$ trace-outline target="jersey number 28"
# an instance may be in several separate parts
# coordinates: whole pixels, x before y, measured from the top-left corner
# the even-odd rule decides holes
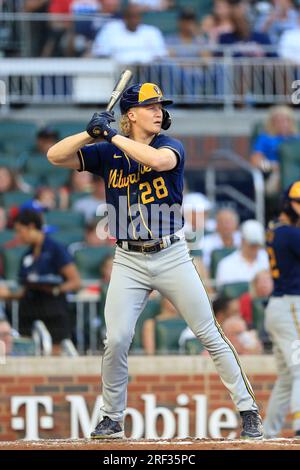
[[[153,183],[153,188],[151,187],[150,182],[144,182],[139,185],[139,189],[141,192],[141,199],[143,204],[147,204],[155,201],[155,199],[153,195],[152,194],[153,191],[155,191],[156,196],[159,200],[168,196],[168,190],[165,184],[163,177],[159,177],[155,179],[154,179],[152,183]]]

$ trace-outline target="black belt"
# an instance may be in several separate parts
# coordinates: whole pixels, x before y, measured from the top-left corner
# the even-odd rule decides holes
[[[117,240],[117,245],[121,248],[125,249],[127,251],[131,251],[145,253],[156,253],[173,244],[180,240],[180,237],[171,234],[168,238],[169,244],[165,247],[163,239],[155,240],[151,240],[139,243],[134,243],[130,241]]]

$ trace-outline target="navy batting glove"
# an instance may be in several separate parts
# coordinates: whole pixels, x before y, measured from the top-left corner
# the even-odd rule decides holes
[[[88,124],[86,130],[91,137],[95,139],[101,137],[102,137],[111,143],[111,139],[117,134],[117,130],[110,128],[110,122],[115,121],[114,114],[106,111],[101,113],[94,113],[91,120]]]

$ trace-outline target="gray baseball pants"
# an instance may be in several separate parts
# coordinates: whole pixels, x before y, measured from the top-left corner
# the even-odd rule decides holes
[[[257,410],[255,399],[250,385],[241,367],[236,352],[224,335],[214,317],[208,297],[190,256],[185,240],[182,239],[165,249],[155,254],[146,254],[127,251],[117,246],[113,266],[112,275],[107,295],[105,310],[105,318],[107,330],[104,353],[102,363],[102,385],[103,401],[102,414],[115,421],[122,421],[127,401],[128,363],[128,353],[134,334],[136,322],[146,303],[151,290],[158,290],[161,294],[169,299],[210,354],[222,381],[227,388],[235,405],[239,411],[252,410]]]
[[[300,296],[285,296],[279,297],[271,297],[265,312],[265,328],[272,340],[273,344],[273,350],[278,371],[278,378],[273,389],[268,405],[264,425],[265,435],[270,438],[275,437],[279,434],[283,426],[286,416],[289,411],[293,414],[293,427],[295,431],[300,430]]]

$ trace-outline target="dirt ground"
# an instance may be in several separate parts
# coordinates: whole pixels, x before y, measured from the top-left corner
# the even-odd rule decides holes
[[[112,450],[160,450],[164,451],[173,450],[271,450],[300,450],[300,439],[279,439],[255,441],[235,440],[217,439],[213,440],[209,439],[192,439],[140,440],[123,439],[119,440],[101,440],[95,441],[88,439],[80,439],[76,440],[68,439],[48,439],[50,440],[27,441],[23,440],[13,441],[0,441],[0,451],[3,450],[101,450],[105,451]]]

